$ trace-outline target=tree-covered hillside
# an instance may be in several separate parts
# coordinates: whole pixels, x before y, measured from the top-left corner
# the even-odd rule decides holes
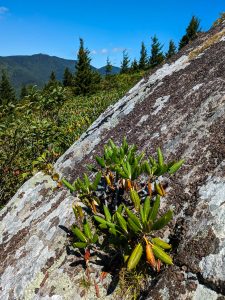
[[[51,56],[42,54],[35,54],[37,55],[25,56],[27,55],[16,56],[0,57],[0,75],[2,70],[7,71],[8,75],[13,86],[18,92],[22,85],[36,85],[39,87],[43,87],[50,75],[53,70],[57,78],[60,82],[63,78],[64,71],[67,67],[72,73],[75,71],[76,60],[71,60],[60,58],[55,56]],[[101,75],[105,75],[105,67],[97,69],[92,66],[92,68],[98,71]],[[113,67],[112,74],[118,74],[121,69],[117,67]]]
[[[52,56],[40,54],[35,55],[27,56],[16,56],[0,57],[0,71],[4,69],[8,74],[13,86],[17,89],[24,85],[36,85],[40,87],[44,85],[48,79],[52,71],[54,71],[58,80],[62,80],[64,69],[68,68],[73,72],[75,68],[75,61],[71,60],[68,60]]]

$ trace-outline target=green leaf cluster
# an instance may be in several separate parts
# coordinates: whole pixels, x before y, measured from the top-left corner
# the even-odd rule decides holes
[[[88,169],[96,173],[95,177],[91,180],[85,173],[82,180],[78,178],[72,185],[63,178],[63,182],[72,193],[76,192],[77,197],[88,207],[83,213],[85,216],[86,224],[88,219],[90,226],[86,225],[92,231],[88,233],[80,222],[80,218],[81,212],[74,208],[74,213],[76,217],[76,224],[71,227],[76,241],[71,244],[76,248],[97,249],[106,251],[106,253],[113,249],[117,254],[124,258],[124,263],[129,272],[136,267],[140,261],[146,260],[154,270],[159,271],[161,263],[168,264],[172,264],[172,258],[168,252],[171,250],[171,245],[164,241],[158,236],[157,231],[164,229],[173,218],[173,211],[170,209],[161,214],[160,209],[161,197],[165,196],[166,192],[159,178],[162,175],[172,176],[182,165],[185,160],[166,162],[163,154],[160,148],[158,148],[156,157],[151,156],[145,160],[145,153],[139,153],[135,145],[129,145],[125,137],[122,142],[121,146],[118,146],[111,140],[104,146],[103,155],[96,157],[97,166],[89,165]],[[143,178],[147,182],[143,185]],[[98,242],[95,241],[98,235]]]
[[[83,227],[81,231],[78,226],[72,226],[71,229],[72,232],[75,237],[75,242],[73,242],[73,247],[78,248],[85,248],[91,245],[92,244],[96,244],[98,241],[99,236],[97,234],[93,234],[91,229],[91,225],[89,223],[87,219],[84,219],[82,226]]]

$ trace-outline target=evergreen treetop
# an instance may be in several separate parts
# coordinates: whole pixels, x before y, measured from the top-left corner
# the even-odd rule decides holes
[[[139,65],[139,69],[142,70],[146,70],[148,66],[147,50],[146,49],[144,42],[142,42],[141,47],[140,56]]]
[[[7,103],[12,102],[16,101],[15,91],[14,90],[10,83],[10,82],[7,76],[6,71],[2,71],[2,75],[0,85],[0,105],[5,104],[9,104]]]
[[[189,43],[189,40],[187,35],[185,34],[181,39],[179,43],[179,47],[178,50],[180,50]]]
[[[92,91],[94,90],[94,86],[97,81],[99,81],[99,77],[93,73],[97,73],[92,71],[90,63],[91,61],[90,55],[90,51],[89,50],[84,48],[84,42],[82,38],[80,38],[80,45],[77,57],[76,71],[74,80],[75,82],[75,93],[79,95],[82,94],[82,95],[86,95]]]
[[[54,72],[55,71],[52,71],[50,76],[50,80],[51,82],[55,82],[56,80],[56,76]]]
[[[120,73],[122,74],[127,73],[129,72],[129,68],[130,60],[128,54],[126,50],[124,50],[123,53],[123,58],[121,64],[121,68]]]
[[[107,57],[107,59],[105,71],[105,76],[107,76],[111,75],[112,69],[113,67],[109,59],[109,57]]]
[[[175,54],[176,54],[176,47],[174,42],[172,41],[174,40],[170,40],[169,44],[169,48],[167,53],[166,54],[166,58],[169,59]]]
[[[179,43],[179,50],[181,49],[188,44],[188,43],[196,38],[198,33],[200,30],[200,21],[197,17],[193,16],[190,21],[188,27],[186,29],[186,33],[181,39]]]
[[[45,85],[43,90],[48,90],[50,88],[57,86],[59,83],[56,78],[56,76],[53,70],[50,75],[48,83]]]
[[[187,34],[189,40],[194,40],[197,36],[197,34],[200,30],[200,21],[197,17],[193,16],[186,30],[186,34]]]
[[[153,68],[157,66],[161,63],[162,63],[164,59],[164,55],[162,51],[163,44],[162,46],[155,34],[152,38],[151,55],[149,60],[149,64],[151,68]]]
[[[73,84],[73,76],[69,69],[70,68],[65,68],[63,79],[63,86],[65,87],[72,86]]]
[[[26,86],[24,84],[21,89],[20,96],[21,101],[23,99],[28,95],[28,91]]]
[[[135,73],[139,71],[139,65],[136,59],[135,58],[131,64],[130,72],[133,73]]]

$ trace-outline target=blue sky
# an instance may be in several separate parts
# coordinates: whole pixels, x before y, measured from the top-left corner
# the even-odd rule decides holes
[[[91,51],[92,65],[99,67],[104,66],[108,55],[113,64],[119,66],[122,56],[123,49],[127,49],[130,57],[139,59],[140,45],[143,40],[149,50],[152,36],[156,34],[166,50],[169,40],[173,39],[177,44],[184,33],[187,25],[192,15],[198,16],[201,20],[201,26],[203,30],[208,30],[221,11],[225,11],[225,4],[224,0],[191,0],[187,1],[169,0],[154,1],[148,0],[137,1],[117,0],[112,1],[92,0],[63,0],[0,0],[0,56],[17,55],[28,55],[38,53],[43,53],[70,59],[76,59],[76,55],[79,45],[79,37],[83,38],[86,46]]]

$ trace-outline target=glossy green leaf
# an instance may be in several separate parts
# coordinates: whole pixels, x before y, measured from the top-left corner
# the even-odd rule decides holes
[[[173,216],[173,212],[170,210],[166,213],[160,218],[152,225],[152,230],[157,230],[161,229],[168,224],[170,220],[171,220]]]
[[[125,219],[123,217],[119,212],[116,212],[116,216],[120,226],[125,233],[128,233],[127,227],[127,223]]]
[[[159,238],[152,238],[152,242],[156,245],[162,248],[163,249],[171,249],[172,246],[161,239]]]
[[[125,208],[126,212],[128,216],[136,225],[140,230],[142,229],[142,225],[140,219],[126,207]]]
[[[67,180],[63,178],[62,181],[63,184],[72,192],[76,191],[75,190],[75,187],[70,184]]]
[[[103,168],[106,166],[105,163],[104,159],[98,156],[95,157],[97,158],[95,158],[98,164]]]
[[[153,252],[155,256],[163,262],[167,264],[172,265],[173,263],[172,258],[161,248],[156,245],[153,244],[152,247]]]
[[[90,226],[87,220],[85,220],[83,226],[85,236],[89,238],[88,239],[92,240],[90,239],[92,239],[92,235]]]
[[[96,190],[101,179],[102,174],[100,173],[102,172],[98,172],[96,175],[96,176],[92,185],[92,189],[95,191]]]
[[[150,221],[154,222],[154,221],[156,218],[159,210],[160,204],[160,197],[161,196],[157,195],[154,203],[149,215],[148,222]]]
[[[74,248],[86,248],[87,247],[87,243],[83,242],[74,242],[73,245]]]
[[[139,243],[134,249],[129,258],[127,266],[128,271],[130,271],[136,267],[140,260],[143,253],[143,247],[141,243]]]
[[[72,227],[71,230],[73,234],[83,242],[87,242],[87,238],[78,227]]]
[[[177,162],[172,165],[169,169],[169,174],[173,174],[183,165],[184,161],[185,160],[181,160]]]
[[[106,221],[111,222],[111,218],[112,219],[111,215],[107,206],[103,205],[104,214],[105,214]]]
[[[160,148],[157,148],[158,162],[158,163],[161,168],[164,164],[164,158],[162,152]]]

